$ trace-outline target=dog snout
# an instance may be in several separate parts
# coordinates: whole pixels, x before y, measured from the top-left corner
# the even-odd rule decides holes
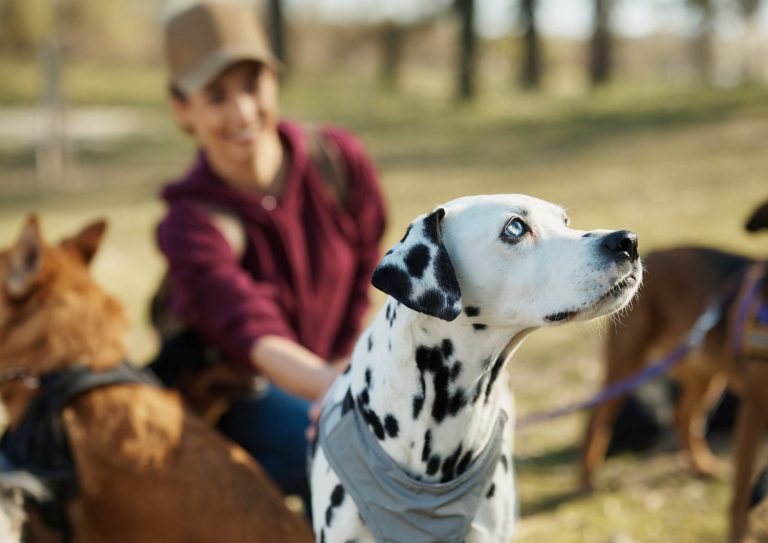
[[[605,236],[601,244],[602,249],[615,258],[626,258],[633,262],[637,260],[638,256],[638,242],[637,235],[630,231],[623,230],[610,233]]]

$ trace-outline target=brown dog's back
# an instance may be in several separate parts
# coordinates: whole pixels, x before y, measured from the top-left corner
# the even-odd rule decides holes
[[[185,408],[177,393],[146,385],[120,384],[93,390],[76,398],[63,411],[63,419],[77,471],[78,492],[68,505],[68,518],[74,540],[83,543],[193,543],[236,542],[275,543],[312,541],[311,530],[303,518],[287,509],[277,488],[246,452],[229,442]],[[93,371],[105,371],[121,363],[125,356],[123,341],[125,323],[119,303],[101,290],[90,278],[88,266],[97,249],[106,225],[100,221],[54,247],[43,242],[35,217],[30,217],[16,245],[0,254],[0,371],[15,369],[37,376],[74,365],[86,365]],[[15,427],[24,415],[29,401],[38,391],[20,380],[0,383],[0,394],[8,409],[11,428]]]
[[[713,298],[725,303],[722,319],[707,335],[704,346],[672,369],[681,386],[681,394],[676,413],[676,425],[684,447],[690,449],[694,469],[702,475],[718,475],[721,468],[708,449],[703,433],[706,410],[722,389],[727,374],[732,372],[733,359],[729,351],[729,302],[735,296],[741,278],[752,260],[743,256],[701,247],[683,247],[654,252],[644,259],[646,270],[643,287],[628,313],[607,333],[605,387],[629,377],[649,362],[666,356],[684,340],[686,335]],[[592,414],[586,435],[582,461],[581,484],[584,489],[592,488],[594,474],[604,460],[611,434],[611,427],[623,402],[621,398],[597,406]]]
[[[683,339],[683,335],[690,329],[713,297],[722,294],[726,298],[738,288],[738,281],[752,260],[744,256],[702,247],[681,247],[650,253],[644,260],[646,272],[641,293],[627,316],[609,337],[609,358],[640,355],[637,350],[649,349],[653,354],[660,355]],[[725,332],[725,326],[720,325],[712,334]]]

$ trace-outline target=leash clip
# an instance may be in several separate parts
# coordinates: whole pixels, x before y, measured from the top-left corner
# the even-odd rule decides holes
[[[689,348],[699,348],[701,347],[708,332],[718,324],[721,318],[722,313],[719,304],[715,303],[711,303],[704,312],[699,317],[695,323],[689,334],[687,344]]]

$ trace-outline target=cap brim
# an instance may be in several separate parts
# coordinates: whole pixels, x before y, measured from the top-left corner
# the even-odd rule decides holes
[[[229,66],[239,61],[253,61],[265,64],[276,71],[280,70],[281,62],[267,50],[251,49],[225,49],[216,51],[211,54],[192,71],[184,76],[179,78],[175,81],[176,85],[187,95],[193,94],[200,91]]]

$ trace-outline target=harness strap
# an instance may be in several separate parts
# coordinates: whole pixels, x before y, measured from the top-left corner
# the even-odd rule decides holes
[[[760,322],[760,311],[767,311],[766,306],[768,302],[765,286],[768,279],[768,263],[763,262],[752,265],[747,271],[735,304],[735,315],[732,336],[732,346],[734,355],[738,358],[753,358],[764,359],[768,358],[768,323]],[[765,328],[764,334],[759,334],[760,328]]]
[[[43,482],[54,499],[40,503],[44,520],[52,527],[59,530],[66,536],[69,532],[64,504],[77,493],[77,475],[68,440],[61,415],[62,410],[77,397],[95,389],[118,384],[130,384],[157,385],[156,379],[127,362],[123,362],[114,368],[103,372],[94,372],[85,366],[76,366],[39,376],[39,393],[31,400],[24,417],[17,427],[4,433],[0,441],[0,452],[9,462],[9,466],[3,466],[3,471],[26,471]]]

